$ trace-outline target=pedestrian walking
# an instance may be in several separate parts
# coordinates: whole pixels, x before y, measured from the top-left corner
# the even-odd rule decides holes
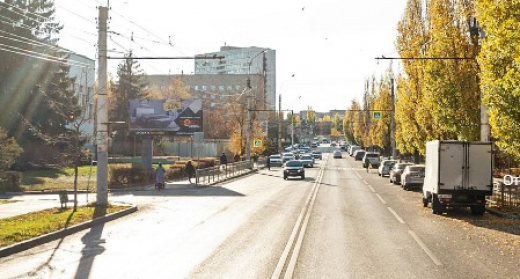
[[[191,179],[194,175],[195,171],[195,169],[193,165],[191,160],[188,160],[187,164],[186,162],[185,170],[188,177],[189,182],[191,185]]]
[[[227,167],[227,158],[225,152],[222,152],[222,155],[220,157],[220,164],[225,170]]]
[[[268,155],[266,162],[266,164],[269,171],[270,169],[270,158]]]
[[[162,166],[162,162],[161,164],[160,162],[156,170],[155,171],[155,188],[159,190],[165,189],[164,188],[164,178],[165,170]]]

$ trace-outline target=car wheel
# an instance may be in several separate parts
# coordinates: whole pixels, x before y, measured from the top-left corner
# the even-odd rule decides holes
[[[378,176],[381,176],[381,173],[378,173]]]
[[[423,207],[427,207],[429,202],[427,198],[423,197],[422,196]]]
[[[404,190],[408,191],[409,189],[409,188],[406,184],[402,184],[402,186],[403,190]]]
[[[302,175],[301,178],[301,180],[304,180],[305,179],[305,175]]]
[[[287,180],[287,176],[282,177],[285,179],[283,180]]]

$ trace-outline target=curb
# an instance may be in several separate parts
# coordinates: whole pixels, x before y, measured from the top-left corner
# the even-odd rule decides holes
[[[62,238],[69,235],[92,227],[101,224],[108,222],[127,215],[135,212],[139,209],[135,205],[129,208],[118,212],[112,213],[102,217],[89,221],[66,228],[62,229],[58,231],[37,237],[18,243],[13,244],[2,248],[0,248],[0,258],[12,255],[29,249],[48,242]]]
[[[511,219],[520,219],[520,215],[516,214],[508,213],[504,213],[488,208],[486,208],[486,211],[492,214],[502,218]]]

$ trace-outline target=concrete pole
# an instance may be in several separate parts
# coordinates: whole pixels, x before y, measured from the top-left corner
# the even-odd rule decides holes
[[[282,98],[281,93],[279,96],[279,106],[278,125],[278,150],[281,155],[282,153],[282,140],[281,142],[282,136],[282,127],[283,113],[281,108]]]
[[[251,92],[248,92],[247,95],[247,121],[246,126],[247,124],[246,137],[246,157],[248,162],[250,161],[251,157],[251,149],[250,138],[251,131],[250,107],[250,98],[249,93]]]
[[[108,206],[108,143],[109,139],[108,130],[108,111],[107,86],[107,31],[108,7],[99,7],[99,23],[98,46],[98,82],[97,115],[97,133],[96,137],[97,145],[97,177],[96,200],[97,205]]]
[[[391,82],[391,119],[390,117],[391,123],[390,122],[391,128],[391,133],[390,137],[392,150],[392,159],[396,159],[396,139],[395,135],[396,131],[395,116],[395,99],[394,84],[394,80],[392,77]]]
[[[291,127],[292,125],[291,132],[291,149],[293,149],[294,145],[294,127],[295,129],[294,124],[294,114],[292,110],[291,112]]]

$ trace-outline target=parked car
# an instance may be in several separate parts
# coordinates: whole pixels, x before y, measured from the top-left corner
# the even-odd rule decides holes
[[[378,175],[383,177],[389,175],[390,171],[394,165],[395,164],[397,163],[397,160],[383,160],[380,165],[378,169]]]
[[[282,158],[282,163],[285,163],[290,160],[294,160],[296,159],[295,154],[294,154],[291,152],[287,153],[283,153]]]
[[[304,167],[308,167],[313,168],[314,162],[314,157],[312,155],[308,154],[302,154],[300,157],[300,161],[302,161],[304,165]]]
[[[380,155],[379,153],[371,152],[366,152],[364,156],[363,155],[362,164],[363,168],[367,168],[367,164],[369,163],[371,168],[379,168],[380,162],[379,157],[380,159]]]
[[[299,160],[289,160],[291,161],[287,161],[283,170],[283,177],[285,181],[288,177],[293,177],[300,176],[302,180],[305,179],[305,172],[303,162]]]
[[[354,155],[355,161],[361,161],[363,158],[366,152],[365,150],[359,150],[355,151]]]
[[[360,146],[356,146],[354,145],[350,147],[349,152],[349,154],[352,158],[354,155],[357,150],[361,150],[362,148]]]
[[[408,190],[413,187],[421,187],[421,189],[424,183],[425,175],[425,166],[423,165],[410,165],[412,166],[407,166],[404,170],[401,176],[402,177],[401,182],[402,187],[404,190]]]
[[[312,154],[315,159],[319,159],[322,160],[322,152],[317,150],[314,150],[312,153]]]
[[[391,170],[390,169],[389,176],[390,182],[397,185],[401,183],[401,176],[406,166],[414,165],[411,163],[396,163]]]
[[[273,154],[275,155],[270,155],[269,158],[270,162],[270,166],[282,166],[282,156],[279,154]]]
[[[333,158],[342,158],[342,152],[339,150],[335,150],[333,153]]]

